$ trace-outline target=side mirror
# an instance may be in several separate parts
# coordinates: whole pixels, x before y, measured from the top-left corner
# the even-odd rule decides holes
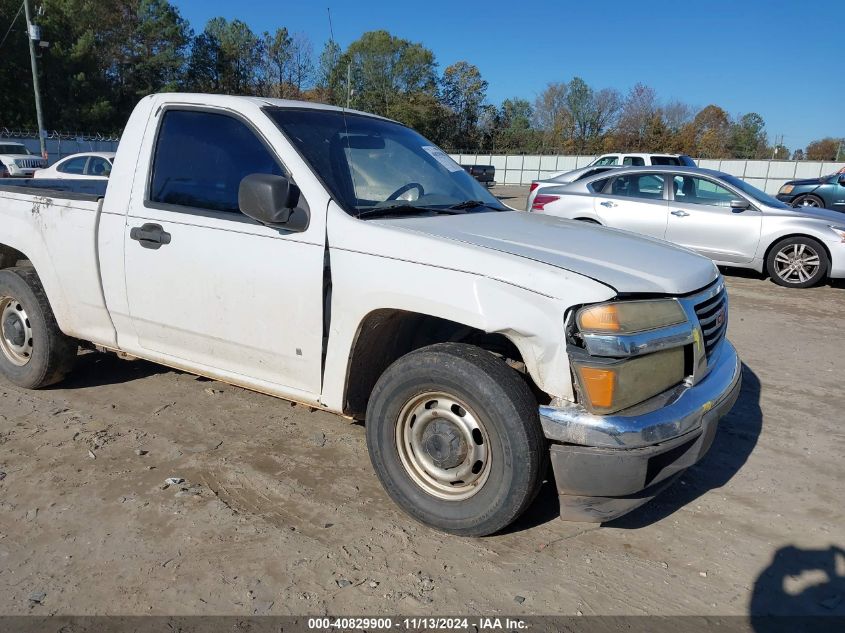
[[[286,177],[269,174],[252,174],[245,177],[241,182],[239,188],[239,208],[243,214],[263,224],[273,226],[284,225],[288,223],[300,200],[300,189]]]
[[[748,201],[739,199],[735,199],[730,201],[730,207],[733,212],[739,213],[749,209],[751,205]]]
[[[845,173],[839,176],[838,181],[839,185],[844,186],[845,186]]]

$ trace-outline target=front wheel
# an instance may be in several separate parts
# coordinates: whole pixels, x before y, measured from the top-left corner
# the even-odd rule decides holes
[[[822,246],[815,240],[805,237],[790,237],[779,242],[770,250],[766,263],[768,272],[773,281],[781,286],[797,288],[809,288],[821,282],[826,276],[829,264],[826,252]]]
[[[805,195],[802,195],[795,199],[792,206],[796,208],[808,207],[813,208],[823,208],[824,204],[823,200],[817,196],[809,194]]]
[[[516,519],[530,504],[538,492],[546,470],[548,449],[540,424],[536,399],[521,376],[497,357],[475,346],[451,343],[428,346],[404,356],[390,366],[376,384],[368,406],[366,426],[368,448],[375,471],[391,498],[414,519],[437,529],[461,536],[482,536],[498,532]]]

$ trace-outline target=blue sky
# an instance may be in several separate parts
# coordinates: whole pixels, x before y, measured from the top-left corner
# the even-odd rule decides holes
[[[785,144],[793,150],[823,136],[845,137],[845,82],[842,44],[845,39],[845,6],[841,0],[607,0],[603,2],[560,0],[556,2],[446,1],[403,2],[399,0],[318,1],[244,0],[174,0],[197,32],[213,16],[242,19],[258,32],[282,26],[308,34],[318,54],[329,35],[326,7],[331,6],[335,38],[343,48],[367,30],[385,29],[394,34],[426,45],[435,53],[440,69],[464,59],[477,65],[489,83],[488,101],[498,104],[507,97],[518,96],[533,100],[549,81],[567,81],[576,74],[595,87],[614,87],[624,92],[638,81],[653,86],[663,100],[676,98],[699,107],[715,102],[733,115],[755,111],[765,118],[770,139],[783,135]]]

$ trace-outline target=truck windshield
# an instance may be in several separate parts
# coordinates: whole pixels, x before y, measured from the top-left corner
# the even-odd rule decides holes
[[[337,202],[353,215],[365,217],[377,217],[379,209],[397,209],[423,212],[457,208],[455,212],[475,212],[507,209],[491,194],[443,151],[409,128],[393,122],[368,116],[331,110],[269,108],[265,110],[326,185]]]
[[[31,154],[27,148],[23,145],[11,144],[0,144],[0,154],[15,155],[29,155]]]

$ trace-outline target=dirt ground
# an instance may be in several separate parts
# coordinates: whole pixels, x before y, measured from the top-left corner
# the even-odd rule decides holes
[[[71,379],[50,391],[27,392],[0,381],[0,547],[0,614],[485,614],[739,614],[771,612],[845,614],[845,462],[845,337],[845,285],[788,291],[753,275],[727,272],[731,308],[730,336],[745,362],[743,395],[733,411],[723,422],[709,455],[656,501],[615,522],[601,526],[560,522],[553,484],[548,482],[530,511],[505,534],[483,539],[461,539],[434,532],[411,521],[388,500],[371,470],[362,427],[338,417],[143,362],[127,362],[110,355],[85,353]],[[506,202],[522,209],[526,188],[498,188]],[[186,480],[181,484],[164,486],[169,476]]]

